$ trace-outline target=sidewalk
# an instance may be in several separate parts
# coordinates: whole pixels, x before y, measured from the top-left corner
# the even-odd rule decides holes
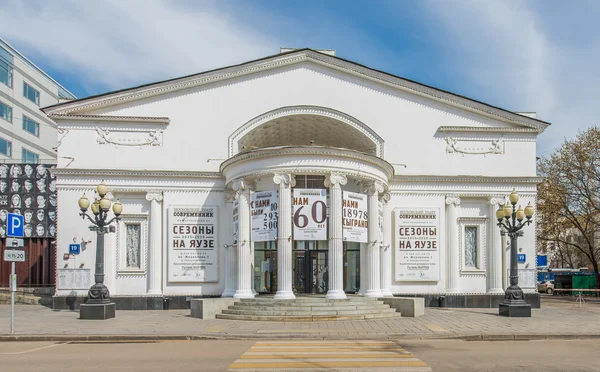
[[[497,316],[498,309],[447,309],[427,308],[424,316],[413,318],[401,318],[361,321],[285,322],[262,322],[219,320],[203,320],[190,317],[189,310],[149,311],[118,311],[116,318],[105,321],[80,320],[77,311],[54,311],[44,307],[33,305],[16,306],[15,335],[9,335],[9,306],[0,304],[0,341],[19,339],[24,340],[55,340],[70,341],[74,340],[177,339],[262,339],[285,338],[330,339],[409,339],[432,338],[491,339],[600,338],[600,303],[592,300],[585,303],[581,309],[574,303],[574,299],[550,298],[543,300],[542,309],[532,311],[532,318],[508,318]]]

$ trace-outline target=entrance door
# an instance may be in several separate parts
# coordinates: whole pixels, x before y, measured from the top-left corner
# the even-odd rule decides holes
[[[317,249],[320,242],[314,241],[296,241],[293,255],[294,259],[293,264],[293,282],[294,288],[297,293],[317,294],[323,294],[327,293],[328,287],[328,251],[325,249]]]
[[[269,242],[255,242],[254,261],[253,269],[254,287],[257,292],[262,293],[268,293],[273,294],[277,292],[277,252],[276,248],[277,244],[274,240]]]

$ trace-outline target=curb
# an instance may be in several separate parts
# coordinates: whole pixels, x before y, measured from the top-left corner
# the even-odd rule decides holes
[[[133,342],[174,341],[215,340],[246,340],[293,339],[324,340],[377,339],[410,341],[411,340],[451,340],[474,341],[524,341],[547,340],[581,340],[600,339],[600,334],[460,334],[438,335],[387,335],[383,336],[367,335],[346,336],[342,335],[319,336],[291,333],[290,334],[264,335],[141,335],[0,335],[0,342],[32,342],[36,341],[57,342]]]

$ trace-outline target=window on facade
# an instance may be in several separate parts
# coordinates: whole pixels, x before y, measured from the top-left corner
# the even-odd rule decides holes
[[[39,123],[24,115],[23,116],[23,130],[24,130],[34,135],[39,137]]]
[[[126,224],[126,264],[127,268],[141,268],[141,263],[140,259],[141,251],[141,224]]]
[[[39,163],[39,155],[24,148],[22,150],[22,162],[25,163]]]
[[[38,91],[31,86],[25,82],[23,84],[23,96],[25,97],[34,103],[39,106],[40,104],[40,95],[39,91]]]
[[[13,56],[7,51],[0,46],[0,83],[2,83],[12,89],[13,83]]]
[[[477,261],[478,263],[478,228],[474,226],[465,226],[465,267],[476,268],[478,267]]]
[[[1,102],[0,103],[0,118],[12,123],[12,108],[9,106]]]
[[[296,183],[296,188],[306,188],[313,189],[311,188],[320,189],[325,188],[324,184],[325,178],[324,176],[312,175],[298,175],[295,177]]]
[[[12,143],[9,141],[2,138],[0,138],[0,153],[8,157],[11,157],[12,155]]]

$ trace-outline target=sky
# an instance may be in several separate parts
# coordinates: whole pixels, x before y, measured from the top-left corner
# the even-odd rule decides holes
[[[600,76],[597,65],[600,58],[600,26],[597,21],[600,10],[600,1],[521,0],[354,0],[256,0],[0,0],[0,36],[80,98],[109,91],[200,72],[279,53],[279,47],[335,49],[338,56],[381,70],[513,111],[535,111],[539,118],[553,124],[538,138],[538,156],[548,156],[566,139],[573,138],[579,131],[598,124]]]

